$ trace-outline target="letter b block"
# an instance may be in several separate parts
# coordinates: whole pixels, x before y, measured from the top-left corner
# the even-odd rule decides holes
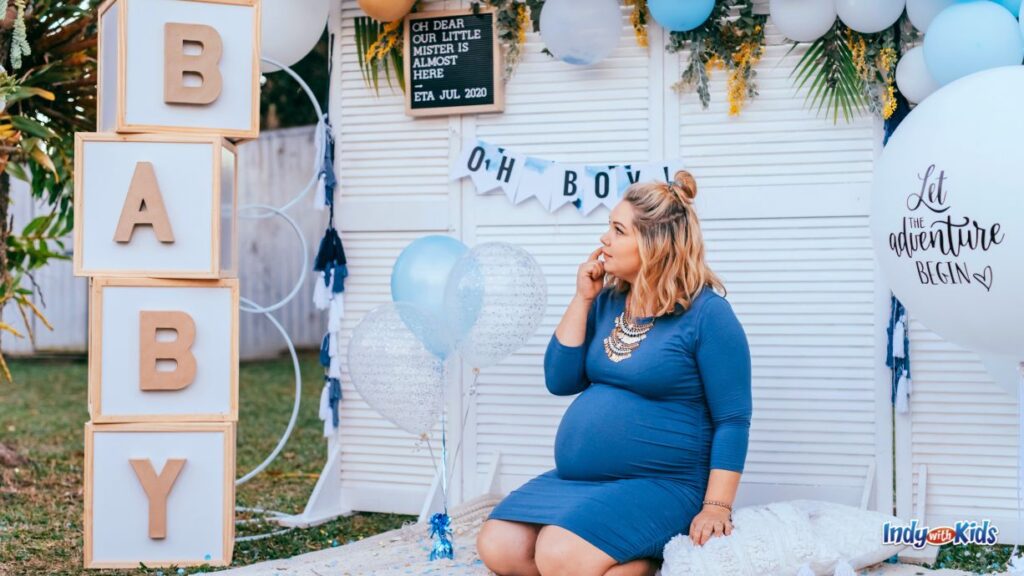
[[[238,312],[239,292],[237,279],[211,281],[136,279],[93,279],[90,296],[89,396],[92,421],[98,423],[201,421],[237,421]]]
[[[182,132],[215,133],[234,139],[255,139],[259,131],[259,3],[255,0],[109,0],[100,7],[99,33],[98,132]]]
[[[225,140],[214,136],[168,135],[130,135],[78,133],[76,137],[75,170],[75,228],[74,275],[101,277],[216,278],[237,276],[237,233],[236,226],[237,173],[235,148]]]

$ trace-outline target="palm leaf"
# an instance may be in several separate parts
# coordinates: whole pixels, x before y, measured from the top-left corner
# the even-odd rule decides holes
[[[800,59],[791,73],[796,91],[806,89],[804,101],[806,107],[815,109],[819,115],[824,111],[832,115],[835,124],[841,112],[847,122],[852,121],[855,113],[862,113],[867,106],[867,97],[865,93],[865,84],[857,72],[852,53],[844,40],[844,27],[838,20],[829,32],[814,41]],[[794,43],[790,53],[798,44]]]

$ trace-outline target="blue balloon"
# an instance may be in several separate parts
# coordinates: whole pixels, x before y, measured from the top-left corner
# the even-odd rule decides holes
[[[992,0],[1008,9],[1013,15],[1015,18],[1019,17],[1020,10],[1021,4],[1021,0]]]
[[[695,29],[705,22],[711,14],[715,4],[715,0],[648,0],[648,8],[653,18],[664,28],[671,31],[683,32]]]
[[[468,251],[468,247],[456,239],[441,235],[428,235],[415,240],[403,250],[394,264],[391,277],[391,293],[393,302],[404,302],[417,305],[423,312],[433,316],[441,326],[445,326],[444,297],[449,273],[461,256]],[[427,324],[420,322],[405,322],[432,354],[442,359],[446,358],[454,347],[452,335],[446,330],[426,332],[421,328]]]
[[[979,71],[1002,66],[1020,65],[1024,56],[1024,42],[1018,22],[1006,8],[994,2],[977,1],[955,4],[940,12],[931,23],[925,36],[923,48],[927,68],[934,79],[941,85]]]

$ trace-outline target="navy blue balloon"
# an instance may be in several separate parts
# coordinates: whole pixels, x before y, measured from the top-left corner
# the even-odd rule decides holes
[[[648,0],[648,8],[652,16],[662,27],[671,31],[683,32],[695,29],[705,22],[711,14],[715,4],[715,0]]]
[[[469,249],[461,241],[442,235],[428,235],[415,240],[403,250],[394,264],[391,277],[391,293],[393,301],[415,304],[424,312],[434,317],[440,326],[446,326],[444,304],[445,290],[449,274],[457,261]],[[425,331],[421,328],[427,325],[420,322],[405,322],[432,354],[444,360],[454,347],[453,338],[448,330]]]

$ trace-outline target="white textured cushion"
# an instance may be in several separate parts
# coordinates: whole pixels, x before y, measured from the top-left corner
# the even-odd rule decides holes
[[[702,546],[693,546],[688,535],[680,534],[671,539],[664,548],[664,559],[661,576],[793,576],[811,573],[820,576],[846,572],[847,564],[856,570],[882,561],[899,552],[906,546],[882,545],[882,525],[887,521],[899,523],[898,519],[890,515],[829,502],[809,500],[793,500],[736,509],[733,515],[733,530],[730,536],[715,536]]]

